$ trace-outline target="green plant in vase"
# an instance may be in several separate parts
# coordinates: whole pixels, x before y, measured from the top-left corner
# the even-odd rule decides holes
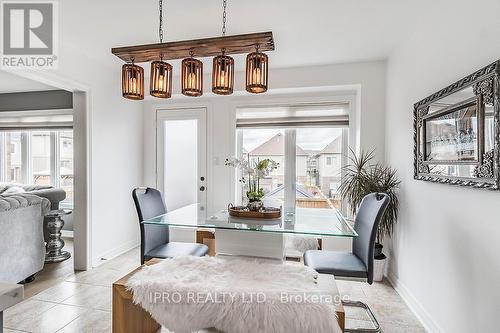
[[[265,195],[264,189],[260,187],[260,183],[261,179],[268,176],[271,172],[279,167],[280,164],[271,159],[264,159],[260,160],[259,158],[251,160],[248,156],[241,158],[227,158],[224,165],[232,167],[240,170],[242,175],[239,181],[242,184],[245,191],[248,202],[248,207],[250,210],[257,211],[264,207],[262,200]]]

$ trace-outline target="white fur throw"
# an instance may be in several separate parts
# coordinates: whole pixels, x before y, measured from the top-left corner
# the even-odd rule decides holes
[[[207,328],[214,328],[220,331],[229,333],[266,332],[281,333],[306,332],[325,333],[340,332],[331,296],[318,288],[314,280],[317,272],[304,266],[243,259],[212,257],[181,257],[165,260],[160,263],[143,268],[129,279],[127,286],[133,293],[133,301],[149,312],[158,323],[170,330],[178,333],[191,332]]]

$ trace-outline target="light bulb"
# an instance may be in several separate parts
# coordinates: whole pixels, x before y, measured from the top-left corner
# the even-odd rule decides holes
[[[261,83],[261,70],[258,66],[256,69],[255,67],[253,71],[252,72],[252,83],[255,84]]]
[[[137,92],[137,79],[136,77],[132,77],[130,81],[131,89],[132,92],[136,94],[137,94],[138,90]]]
[[[196,74],[193,72],[192,72],[188,74],[187,81],[187,88],[190,89],[194,89],[196,86]]]
[[[224,87],[226,86],[227,76],[227,72],[225,71],[221,71],[220,80],[220,86]]]
[[[164,75],[159,75],[158,81],[159,79],[158,86],[158,90],[163,91],[164,89],[164,82],[165,78]]]

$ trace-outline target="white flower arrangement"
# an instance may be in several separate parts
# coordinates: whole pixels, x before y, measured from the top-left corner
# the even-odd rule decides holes
[[[263,198],[265,194],[263,189],[260,186],[260,179],[268,176],[271,172],[279,167],[280,164],[271,159],[265,159],[253,161],[249,161],[248,156],[246,157],[238,158],[236,157],[226,158],[225,163],[226,166],[233,167],[240,170],[243,176],[238,180],[242,183],[246,190],[246,196],[250,202],[259,201]]]

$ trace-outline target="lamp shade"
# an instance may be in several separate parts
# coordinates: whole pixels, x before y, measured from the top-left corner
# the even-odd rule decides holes
[[[197,97],[202,96],[203,92],[203,63],[199,60],[191,57],[182,60],[181,69],[181,87],[182,87],[181,91],[184,95],[193,97]]]
[[[144,100],[144,72],[143,68],[134,64],[124,64],[122,67],[122,97],[135,100]]]
[[[214,57],[213,61],[212,82],[212,92],[216,94],[223,95],[228,95],[233,93],[234,81],[234,59],[230,57],[223,54],[218,56]]]
[[[153,61],[151,64],[150,89],[150,95],[159,98],[170,98],[172,94],[172,77],[173,73],[171,65],[165,62],[161,61]]]
[[[246,90],[251,93],[263,93],[267,91],[268,87],[268,56],[265,54],[257,51],[247,55],[246,62]]]

